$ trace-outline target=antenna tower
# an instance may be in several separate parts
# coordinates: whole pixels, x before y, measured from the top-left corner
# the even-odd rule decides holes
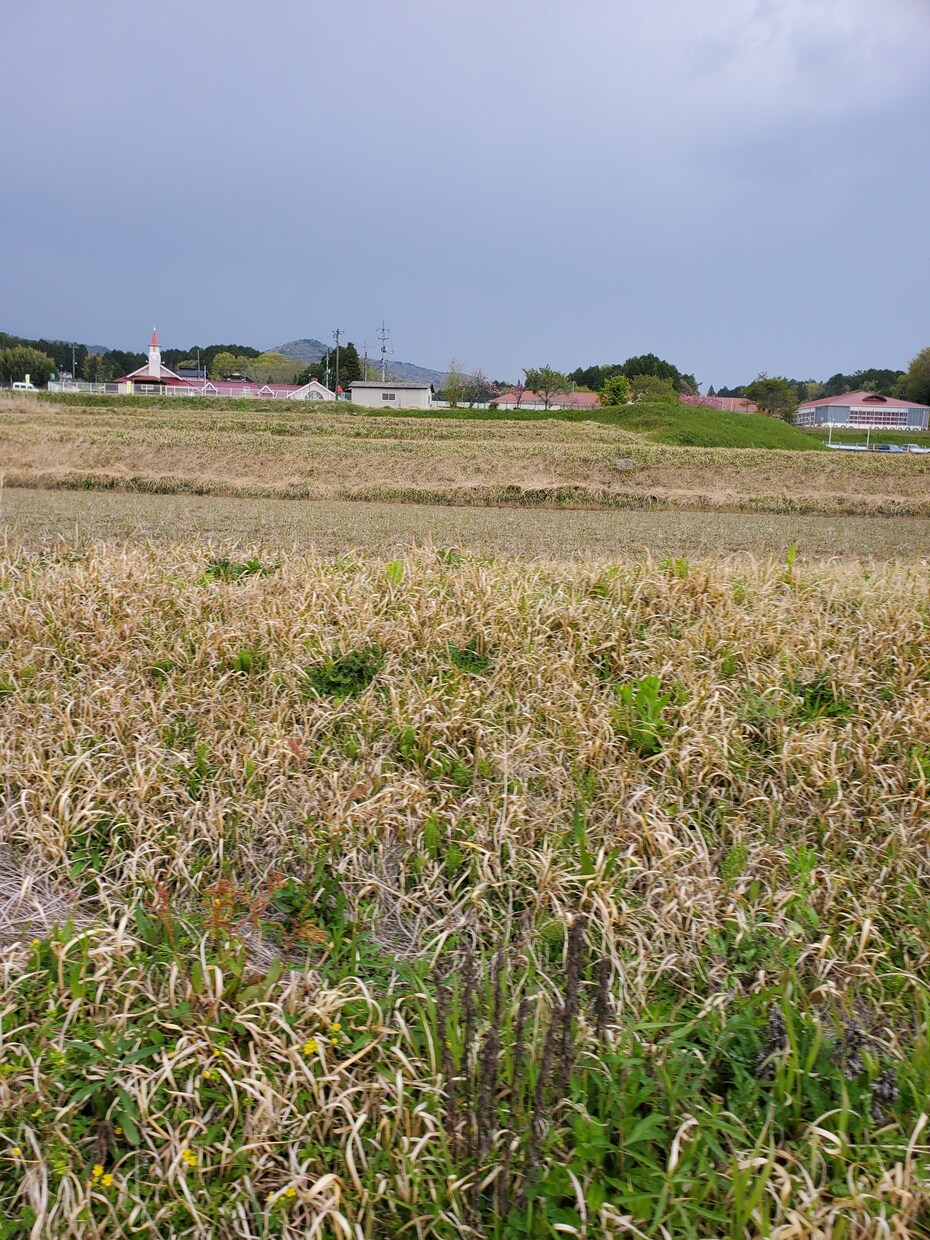
[[[382,384],[386,382],[387,378],[387,358],[388,354],[393,352],[393,348],[389,347],[390,334],[382,319],[382,324],[377,334],[380,342],[381,362],[381,380]]]

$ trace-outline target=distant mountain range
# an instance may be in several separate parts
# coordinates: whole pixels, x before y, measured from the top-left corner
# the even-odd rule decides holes
[[[414,363],[397,361],[392,357],[388,357],[388,376],[398,380],[430,382],[438,389],[444,385],[446,372],[420,366]],[[318,362],[326,355],[327,347],[323,342],[309,337],[290,341],[271,350],[298,361],[305,366]],[[111,347],[97,344],[84,345],[88,354],[103,355],[111,351]],[[71,348],[71,343],[49,339],[48,343],[61,345],[64,353]],[[379,367],[380,358],[374,357],[368,359],[372,367]],[[27,338],[14,337],[15,341]],[[37,344],[42,341],[26,341]],[[60,360],[59,364],[64,366],[64,362]]]
[[[444,384],[446,373],[407,362],[400,362],[389,356],[388,361],[388,375],[394,379],[431,383],[438,389]],[[321,360],[327,352],[327,346],[316,339],[305,338],[290,341],[271,350],[300,361],[305,365],[311,365]],[[370,365],[378,365],[378,358],[369,358]]]

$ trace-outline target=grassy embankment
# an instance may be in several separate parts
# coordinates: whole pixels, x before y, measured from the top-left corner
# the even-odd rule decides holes
[[[312,410],[330,414],[344,414],[349,410],[362,417],[410,418],[420,420],[466,421],[533,423],[560,422],[576,425],[587,423],[615,427],[644,437],[656,443],[684,446],[751,448],[775,448],[810,451],[820,446],[816,439],[779,420],[659,402],[641,402],[633,405],[585,410],[508,410],[457,408],[453,409],[363,409],[339,403],[314,406]],[[158,409],[182,412],[218,410],[266,414],[284,409],[290,415],[296,408],[279,403],[270,408],[267,400],[228,398],[123,397],[91,394],[60,395],[52,393],[33,398],[49,404],[112,411]],[[295,406],[306,414],[307,405]]]
[[[205,402],[191,409],[174,402],[127,404],[114,397],[100,409],[32,400],[0,401],[0,442],[6,485],[298,498],[488,505],[635,508],[655,507],[766,512],[930,516],[930,458],[823,452],[815,438],[763,417],[643,406],[601,411],[601,421],[543,417],[394,416],[266,402],[254,410],[227,409]],[[782,447],[687,446],[659,441],[711,432],[722,438],[775,436]],[[818,445],[815,451],[784,450],[789,444]]]
[[[930,686],[927,570],[799,565],[524,566],[425,551],[405,562],[297,559],[231,562],[193,544],[167,548],[9,556],[0,569],[0,719],[6,947],[0,955],[0,1236],[334,1236],[926,1236],[928,1224],[928,1041]]]

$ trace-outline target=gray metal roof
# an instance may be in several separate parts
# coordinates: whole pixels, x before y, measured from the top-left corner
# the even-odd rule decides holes
[[[348,385],[350,389],[356,388],[381,389],[413,389],[417,390],[432,389],[433,385],[427,382],[386,380],[385,382],[375,381],[353,381]]]

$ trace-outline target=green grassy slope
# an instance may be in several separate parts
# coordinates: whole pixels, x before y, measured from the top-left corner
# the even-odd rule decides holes
[[[628,431],[641,434],[656,442],[684,446],[815,450],[822,446],[816,439],[780,420],[762,415],[732,413],[683,405],[641,402],[621,408],[604,410],[613,423]]]
[[[628,406],[601,408],[593,410],[502,410],[465,408],[436,410],[364,410],[367,416],[402,416],[466,420],[529,421],[555,420],[574,423],[595,423],[614,426],[643,436],[656,443],[685,446],[749,448],[772,448],[809,451],[821,449],[822,445],[817,439],[779,420],[761,415],[730,413],[678,404],[644,401]]]
[[[676,404],[644,401],[629,406],[581,410],[409,409],[363,409],[365,417],[381,417],[464,421],[525,422],[553,421],[609,425],[641,435],[653,442],[681,446],[785,449],[815,451],[823,446],[818,437],[766,416],[731,413]],[[192,409],[245,410],[267,413],[283,421],[289,417],[352,412],[355,407],[347,404],[299,404],[258,399],[145,397],[86,394],[42,394],[38,399],[59,404],[98,408],[177,408],[179,413]]]

